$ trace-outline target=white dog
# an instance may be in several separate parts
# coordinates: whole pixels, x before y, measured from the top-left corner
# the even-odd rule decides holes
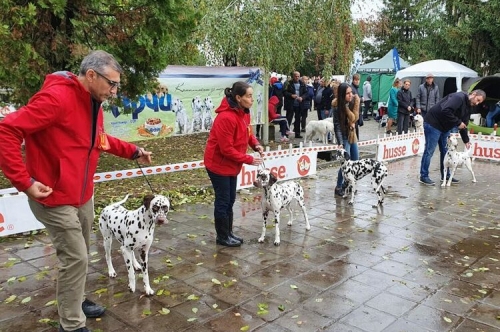
[[[424,131],[423,127],[424,121],[423,116],[420,114],[416,114],[414,117],[415,131],[419,133],[420,133]]]
[[[179,98],[175,98],[172,104],[172,110],[175,114],[176,118],[176,129],[175,133],[178,134],[185,134],[189,133],[189,123],[186,111],[182,102]]]
[[[467,169],[471,172],[473,178],[472,182],[476,182],[475,174],[472,169],[472,146],[470,149],[463,152],[458,152],[457,149],[458,142],[456,137],[450,135],[448,139],[447,146],[448,150],[444,158],[444,173],[442,181],[441,187],[450,186],[452,182],[452,179],[458,166],[465,165]],[[447,181],[447,171],[450,167],[450,175]]]
[[[193,132],[198,132],[202,130],[203,128],[203,109],[204,107],[201,100],[199,96],[196,96],[192,101],[192,110],[193,118],[191,127]]]
[[[304,137],[304,144],[309,140],[311,140],[317,135],[321,137],[323,144],[327,144],[328,132],[333,134],[334,130],[333,119],[331,118],[320,120],[312,120],[307,124],[305,129],[306,133]]]
[[[204,130],[210,131],[212,127],[213,123],[212,114],[214,107],[213,101],[212,101],[211,97],[204,98],[203,126]]]
[[[252,184],[256,187],[264,189],[264,196],[262,201],[263,219],[264,219],[261,237],[258,240],[258,242],[263,242],[265,238],[267,221],[269,217],[269,213],[273,211],[275,218],[275,236],[274,245],[278,246],[280,243],[280,232],[279,228],[280,220],[280,213],[283,208],[288,208],[290,218],[287,225],[291,227],[293,219],[293,213],[290,206],[290,204],[294,198],[297,201],[303,212],[306,224],[306,230],[310,230],[310,225],[307,214],[305,204],[303,187],[297,182],[293,181],[289,181],[278,183],[276,176],[271,173],[269,169],[259,169],[257,172],[256,181]]]
[[[155,224],[161,224],[167,222],[167,213],[169,212],[170,204],[169,200],[165,196],[159,195],[149,195],[144,197],[142,206],[135,210],[128,210],[121,205],[129,198],[128,194],[123,200],[109,205],[102,210],[99,220],[99,227],[104,239],[105,256],[108,267],[108,275],[114,279],[117,275],[112,263],[111,256],[112,241],[114,237],[121,243],[121,252],[126,263],[129,281],[129,288],[131,292],[135,292],[136,284],[134,268],[142,272],[145,291],[147,295],[151,295],[155,293],[150,287],[148,271],[148,255],[150,247],[153,241]],[[138,262],[135,256],[134,250],[140,250],[141,263]]]

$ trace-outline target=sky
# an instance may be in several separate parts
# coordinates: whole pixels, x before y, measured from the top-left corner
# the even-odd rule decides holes
[[[354,0],[352,6],[351,5],[352,16],[355,20],[372,18],[376,17],[378,13],[381,9],[383,5],[382,4],[382,0]]]

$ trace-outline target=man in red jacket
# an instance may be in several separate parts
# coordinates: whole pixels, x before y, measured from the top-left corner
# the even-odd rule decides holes
[[[26,194],[33,214],[46,228],[55,248],[60,264],[57,287],[58,312],[60,317],[60,331],[90,331],[85,327],[86,317],[98,317],[104,313],[104,308],[84,298],[84,292],[88,263],[89,238],[94,216],[93,195],[94,189],[93,180],[100,153],[104,151],[124,158],[135,159],[142,163],[151,163],[151,152],[108,135],[104,131],[101,103],[117,92],[122,69],[112,55],[103,51],[93,51],[83,59],[78,76],[69,72],[58,72],[48,75],[40,91],[35,94],[26,105],[4,119],[0,124],[0,167],[5,175],[18,190]],[[21,143],[25,140],[25,163],[21,152]]]

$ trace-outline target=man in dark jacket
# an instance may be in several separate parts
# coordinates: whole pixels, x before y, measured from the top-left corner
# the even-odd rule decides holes
[[[418,91],[416,98],[416,113],[421,113],[424,117],[428,110],[438,103],[440,99],[439,88],[434,82],[434,75],[430,73],[426,75],[426,82],[419,86]]]
[[[406,79],[403,84],[402,88],[398,91],[397,95],[398,105],[397,130],[398,135],[401,135],[403,133],[408,133],[409,127],[409,122],[410,114],[412,111],[412,95],[410,89],[411,84],[410,80]]]
[[[444,158],[447,151],[446,145],[451,128],[458,127],[462,139],[467,149],[471,148],[467,131],[467,126],[470,116],[470,108],[479,104],[485,100],[486,96],[485,91],[477,89],[473,91],[469,94],[462,92],[453,93],[444,98],[435,105],[429,110],[424,118],[425,149],[422,158],[420,172],[420,182],[427,185],[433,185],[436,183],[429,178],[429,168],[432,156],[437,145],[439,145],[440,155],[440,162],[441,180],[443,176],[444,166]],[[452,183],[458,183],[458,180],[452,179]]]
[[[284,105],[286,113],[287,120],[290,125],[295,115],[294,126],[295,138],[303,138],[300,134],[301,130],[301,104],[303,100],[307,98],[308,93],[306,85],[302,81],[299,72],[295,71],[293,74],[293,77],[291,81],[287,82],[284,93]]]

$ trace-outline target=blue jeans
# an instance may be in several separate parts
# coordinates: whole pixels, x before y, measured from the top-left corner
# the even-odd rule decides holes
[[[325,114],[325,111],[327,110],[321,110],[321,117],[320,121],[321,119],[332,118],[333,116],[333,109],[329,109],[328,111],[328,115]]]
[[[443,176],[444,162],[444,158],[447,151],[447,140],[450,134],[450,131],[442,132],[428,124],[429,123],[424,122],[424,126],[425,146],[424,151],[421,162],[420,175],[421,178],[425,178],[429,177],[429,168],[432,157],[437,145],[439,146],[440,154],[440,166],[441,180]]]
[[[500,106],[497,105],[494,110],[488,112],[486,116],[486,126],[491,128],[493,127],[495,123],[494,120],[496,116],[500,114]]]
[[[229,218],[235,201],[236,196],[237,178],[236,176],[225,176],[216,174],[207,169],[206,170],[210,179],[215,192],[214,209],[214,217],[217,219],[222,219]]]
[[[289,132],[289,128],[287,120],[285,116],[280,116],[280,117],[276,119],[271,121],[271,123],[275,124],[279,124],[280,128],[281,137],[285,137],[287,132],[288,130]]]
[[[343,147],[350,155],[350,160],[359,160],[359,152],[357,142],[355,143],[349,143],[347,139],[343,139]],[[337,188],[341,188],[343,184],[343,177],[341,169],[339,169],[338,173],[337,184]]]

